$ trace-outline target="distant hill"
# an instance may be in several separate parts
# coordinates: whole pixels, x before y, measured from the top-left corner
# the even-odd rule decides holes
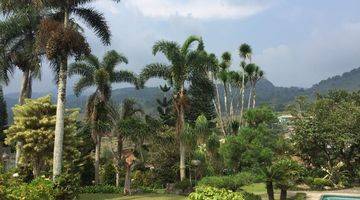
[[[275,86],[268,80],[264,79],[259,82],[256,89],[257,97],[257,105],[267,104],[279,111],[283,109],[299,95],[313,96],[317,93],[325,93],[333,89],[342,89],[350,91],[360,90],[360,68],[357,68],[352,71],[323,80],[309,88],[291,87],[279,87]],[[120,104],[125,98],[134,98],[141,104],[147,113],[156,114],[156,98],[162,98],[163,93],[161,91],[158,87],[149,87],[141,90],[137,90],[133,88],[126,88],[116,89],[112,91],[112,100]],[[67,107],[77,107],[84,108],[87,100],[87,96],[83,96],[77,97],[73,95],[69,95],[67,99]],[[5,95],[9,111],[18,101],[18,94],[14,93]],[[45,93],[34,93],[34,98],[46,95]],[[236,95],[234,99],[239,99]],[[222,88],[220,93],[223,94]],[[52,97],[56,96],[54,93]]]

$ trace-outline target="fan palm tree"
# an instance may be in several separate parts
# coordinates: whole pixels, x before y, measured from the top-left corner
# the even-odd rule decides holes
[[[249,60],[249,63],[251,63],[252,50],[251,46],[245,43],[244,43],[240,45],[239,50],[239,54],[240,56],[243,60],[240,65],[242,69],[243,73],[243,79],[242,85],[245,86],[245,74],[246,74],[245,70],[246,64],[246,60]],[[243,87],[241,93],[241,102],[240,119],[240,124],[242,124],[243,120],[244,106],[245,88],[246,87]]]
[[[90,49],[85,37],[79,30],[79,27],[76,23],[76,19],[81,19],[92,29],[105,45],[110,44],[110,38],[111,36],[109,28],[102,13],[100,13],[93,8],[86,5],[96,0],[75,0],[67,1],[49,0],[43,1],[39,0],[31,2],[40,2],[44,6],[49,7],[51,13],[48,18],[42,21],[37,36],[39,47],[39,49],[45,52],[47,57],[53,64],[57,73],[58,96],[57,101],[57,108],[55,132],[55,138],[53,164],[53,179],[61,173],[62,164],[62,160],[64,129],[64,113],[66,97],[66,89],[68,66],[68,58],[71,56],[81,57],[81,56],[90,54]],[[78,18],[72,18],[72,16],[76,16]]]
[[[22,81],[19,98],[19,103],[21,106],[26,98],[31,98],[32,88],[32,80],[36,78],[40,79],[40,55],[36,52],[35,35],[38,26],[42,17],[42,10],[34,7],[30,2],[18,2],[16,1],[0,0],[0,9],[3,13],[5,17],[5,20],[0,22],[0,43],[1,59],[2,61],[0,65],[2,78],[6,84],[9,80],[8,74],[13,72],[14,68],[18,68],[22,73]],[[15,167],[19,164],[22,142],[18,142],[16,146]]]
[[[124,82],[136,84],[137,80],[136,76],[131,72],[123,70],[118,71],[114,68],[119,64],[128,62],[127,58],[113,50],[106,53],[101,63],[95,55],[85,56],[76,62],[70,65],[69,74],[70,76],[75,75],[80,75],[81,77],[74,87],[74,91],[75,95],[79,96],[83,90],[89,87],[95,86],[96,90],[89,98],[87,105],[87,118],[92,125],[92,136],[95,142],[95,183],[99,184],[99,166],[100,156],[101,140],[102,134],[98,127],[101,119],[106,119],[105,113],[106,111],[106,105],[110,98],[111,94],[111,84],[116,83]]]
[[[159,63],[150,64],[144,68],[141,74],[141,80],[145,82],[147,80],[153,77],[157,77],[162,78],[169,81],[174,87],[174,92],[173,99],[176,116],[176,131],[178,138],[180,142],[180,179],[183,180],[185,179],[185,144],[180,140],[184,127],[185,120],[184,115],[185,108],[188,103],[188,98],[185,89],[185,82],[189,79],[190,75],[191,68],[194,67],[193,63],[197,56],[196,49],[195,51],[191,49],[191,45],[195,42],[199,43],[198,49],[199,48],[203,47],[202,40],[200,37],[194,36],[190,36],[184,43],[182,46],[175,42],[169,41],[158,41],[153,47],[153,54],[155,55],[160,52],[163,53],[170,63],[170,65]]]

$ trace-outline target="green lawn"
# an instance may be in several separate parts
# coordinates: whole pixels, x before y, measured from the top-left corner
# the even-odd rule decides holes
[[[186,198],[187,197],[177,195],[159,194],[145,194],[141,195],[125,196],[118,194],[84,194],[80,195],[80,200],[185,200]]]

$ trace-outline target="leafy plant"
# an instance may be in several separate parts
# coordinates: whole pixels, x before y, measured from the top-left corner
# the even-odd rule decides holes
[[[214,187],[197,187],[195,191],[189,195],[189,199],[192,200],[211,200],[209,199],[216,200],[245,200],[244,196],[242,193],[238,192],[234,192],[230,190],[223,189],[219,189]]]

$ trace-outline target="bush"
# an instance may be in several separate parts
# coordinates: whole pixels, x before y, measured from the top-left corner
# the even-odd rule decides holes
[[[109,162],[105,164],[104,168],[104,172],[103,176],[104,184],[109,185],[115,185],[116,179],[116,172],[114,167],[112,163],[110,162]]]
[[[254,175],[250,173],[246,172],[242,172],[232,176],[217,176],[205,177],[201,180],[198,183],[199,186],[208,186],[227,189],[235,191],[239,189],[240,187],[253,183],[257,181]]]
[[[261,200],[261,196],[260,195],[256,195],[252,193],[244,192],[240,192],[242,193],[245,200]]]
[[[311,185],[314,189],[324,189],[325,186],[332,186],[332,184],[329,180],[321,178],[314,178]]]
[[[213,187],[208,187],[200,186],[202,187],[197,187],[195,191],[189,195],[189,199],[192,200],[207,200],[211,199],[226,200],[245,200],[243,194],[238,192],[234,192],[229,190],[224,189],[220,189]]]
[[[123,193],[123,188],[119,187],[117,187],[110,185],[98,185],[94,186],[86,186],[82,188],[81,188],[80,192],[83,193],[115,193],[120,194],[118,193]]]
[[[48,179],[42,178],[38,178],[29,183],[30,184],[23,183],[19,185],[8,188],[7,189],[6,195],[4,199],[19,200],[24,200],[22,199],[31,200],[54,200],[54,193],[53,186],[52,182]]]
[[[189,180],[187,179],[183,179],[185,180],[175,183],[175,189],[179,189],[183,191],[188,190],[186,189],[192,188],[192,186]]]
[[[78,175],[64,173],[56,178],[56,180],[54,184],[54,195],[55,199],[60,200],[72,200],[78,198],[80,180],[80,176]]]

